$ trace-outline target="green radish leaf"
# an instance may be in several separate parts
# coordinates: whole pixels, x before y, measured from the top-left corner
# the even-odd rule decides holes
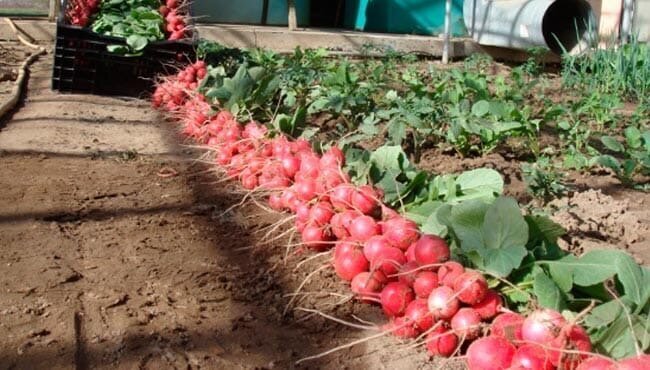
[[[625,128],[624,133],[626,140],[628,146],[633,149],[637,149],[641,147],[642,143],[642,138],[640,130],[636,127],[630,126],[630,127]]]
[[[619,302],[613,300],[599,305],[593,308],[585,318],[585,325],[590,328],[597,328],[606,326],[613,322],[621,313],[621,306]]]
[[[618,274],[618,278],[623,286],[625,291],[625,295],[638,305],[642,305],[646,303],[647,299],[646,300],[647,295],[646,291],[650,289],[647,285],[644,285],[644,279],[643,272],[640,266],[636,264],[633,258],[627,254],[623,253],[619,253],[615,263]]]
[[[447,226],[452,228],[455,234],[458,238],[460,242],[460,248],[465,252],[483,250],[485,247],[482,231],[485,216],[487,211],[491,205],[478,200],[473,200],[458,204],[452,207]]]
[[[509,248],[521,248],[525,252],[525,246],[528,239],[528,227],[517,203],[513,198],[507,197],[499,197],[492,205],[485,216],[482,231],[485,238],[485,246],[490,249]]]
[[[507,277],[512,271],[520,266],[522,261],[527,254],[525,247],[519,246],[506,246],[496,249],[490,249],[484,252],[484,269],[501,277]]]
[[[392,144],[401,145],[406,137],[406,124],[400,119],[391,121],[388,125],[388,136]]]
[[[559,311],[563,310],[566,305],[562,293],[559,288],[552,279],[547,276],[543,271],[539,271],[534,277],[533,289],[539,303],[543,307],[550,308]]]
[[[574,284],[586,287],[601,283],[616,274],[617,270],[615,262],[618,258],[619,252],[610,250],[593,250],[586,253],[577,259],[573,256],[569,255],[557,261],[543,261],[551,265],[555,265],[559,268],[564,268],[571,269],[573,274]]]
[[[456,178],[456,184],[460,187],[460,191],[463,195],[456,198],[456,201],[474,199],[479,198],[488,200],[493,199],[495,194],[499,195],[503,193],[504,182],[502,177],[496,170],[484,168],[480,168],[464,172]]]
[[[277,130],[281,132],[286,133],[290,135],[293,130],[291,122],[291,117],[285,114],[278,114],[275,118],[273,122],[273,127]]]
[[[295,111],[290,123],[290,127],[291,131],[289,133],[290,135],[294,135],[293,134],[298,127],[302,127],[304,125],[306,117],[307,111],[306,107],[304,105],[300,105],[296,111]]]
[[[616,152],[623,152],[625,149],[621,143],[613,137],[609,136],[602,136],[601,138],[601,142],[610,150]]]
[[[490,106],[489,102],[484,100],[481,100],[475,103],[474,103],[471,109],[472,114],[476,116],[477,117],[482,117],[486,115],[489,111],[490,110]]]

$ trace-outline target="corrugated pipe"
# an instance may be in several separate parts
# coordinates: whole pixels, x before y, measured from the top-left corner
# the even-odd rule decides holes
[[[477,43],[482,45],[503,47],[517,49],[527,49],[533,47],[545,47],[558,54],[562,54],[563,50],[571,51],[586,39],[594,34],[595,19],[590,5],[583,0],[464,0],[464,21],[469,33]]]

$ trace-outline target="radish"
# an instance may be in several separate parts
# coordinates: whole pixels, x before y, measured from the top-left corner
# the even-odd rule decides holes
[[[450,321],[451,327],[458,337],[465,340],[472,340],[480,335],[480,325],[481,321],[479,316],[474,309],[466,307],[459,309]]]
[[[300,159],[290,154],[285,154],[280,160],[284,174],[288,177],[294,177],[298,171],[300,167]]]
[[[535,344],[525,344],[518,348],[512,359],[511,366],[523,369],[536,370],[552,370],[556,367],[550,362],[550,357],[545,349]]]
[[[467,349],[467,361],[469,370],[504,370],[509,367],[516,350],[512,344],[503,338],[497,337],[484,337],[473,342]]]
[[[296,219],[302,222],[306,222],[310,220],[310,206],[306,203],[301,203],[296,206],[295,215],[296,215]]]
[[[590,338],[583,328],[574,324],[565,324],[559,335],[551,341],[550,346],[559,350],[551,350],[551,360],[553,364],[564,369],[575,369],[579,363],[587,357],[586,352],[590,352],[592,348]],[[576,350],[583,353],[568,352],[565,350]]]
[[[405,250],[413,243],[416,242],[419,236],[419,230],[417,225],[415,222],[399,217],[395,217],[383,222],[382,225],[382,233],[391,245],[400,249]]]
[[[370,261],[374,261],[378,253],[382,250],[386,248],[391,248],[390,244],[386,241],[384,237],[380,235],[376,235],[371,237],[364,243],[363,250],[365,257]]]
[[[494,290],[488,289],[483,299],[479,302],[471,306],[473,307],[478,313],[482,320],[488,320],[496,316],[500,312],[503,307],[503,301],[500,295],[496,292]]]
[[[613,361],[599,357],[591,357],[581,362],[575,370],[612,370],[616,369]]]
[[[363,272],[356,275],[351,282],[351,290],[364,301],[373,301],[372,298],[379,295],[378,293],[382,290],[387,280],[386,276],[380,271],[376,271],[372,272]]]
[[[355,211],[349,210],[344,212],[335,214],[330,221],[331,226],[333,234],[339,239],[344,239],[350,236],[348,229],[352,221],[358,217],[359,213]]]
[[[320,162],[320,167],[328,167],[339,168],[343,166],[345,157],[343,152],[338,147],[334,146],[322,155]]]
[[[365,185],[360,187],[352,193],[351,198],[352,207],[364,214],[369,215],[371,214],[378,208],[379,204],[377,200],[378,196],[375,191],[371,186]]]
[[[347,184],[340,184],[332,189],[329,194],[331,203],[336,210],[343,211],[351,207],[351,197],[354,189],[351,185]]]
[[[415,253],[415,260],[421,265],[428,265],[441,263],[447,261],[450,256],[450,250],[443,238],[432,235],[423,235],[415,244],[414,255]]]
[[[390,276],[396,274],[404,263],[406,263],[406,259],[402,251],[397,248],[391,247],[387,247],[381,249],[377,251],[372,260],[370,260],[372,270],[380,269],[385,275]]]
[[[361,251],[361,250],[355,248],[347,251],[348,252],[339,252],[337,256],[334,260],[334,266],[337,274],[342,280],[350,281],[357,275],[368,270],[369,264]]]
[[[327,242],[331,240],[331,237],[327,231],[322,227],[312,224],[307,224],[304,228],[301,233],[302,238],[302,242],[311,248],[317,251],[323,251],[329,248],[331,246]]]
[[[436,319],[449,319],[456,314],[460,307],[460,303],[456,297],[454,292],[451,288],[442,286],[437,288],[432,291],[428,298],[428,307],[430,311]]]
[[[315,180],[311,179],[305,179],[296,182],[293,187],[294,187],[296,195],[300,200],[305,201],[309,201],[315,198],[317,194],[316,191],[317,186]]]
[[[419,332],[412,322],[403,316],[401,316],[392,318],[390,322],[384,328],[384,330],[388,330],[394,335],[399,338],[406,339],[410,339],[414,338],[418,336]]]
[[[329,202],[321,202],[323,201],[317,203],[310,209],[309,214],[309,220],[320,226],[323,226],[329,223],[334,214],[334,210]]]
[[[650,370],[650,355],[644,354],[646,355],[639,355],[639,356],[622,360],[617,364],[610,367],[611,370]]]
[[[483,275],[475,271],[467,271],[455,279],[453,286],[453,288],[458,295],[458,299],[462,302],[471,305],[473,305],[483,300],[488,290],[487,282],[483,276]]]
[[[525,319],[522,315],[511,312],[507,312],[499,315],[494,319],[490,326],[491,335],[501,337],[513,342],[520,342],[523,340],[522,335],[522,325]]]
[[[412,285],[415,293],[417,297],[426,299],[434,289],[438,287],[438,277],[436,273],[431,271],[420,271],[416,276]]]
[[[412,243],[407,249],[405,253],[407,258],[407,261],[411,262],[412,261],[417,263],[417,261],[415,259],[415,252],[414,254],[415,248],[415,243]]]
[[[320,170],[319,157],[312,153],[305,153],[299,157],[301,162],[300,165],[299,173],[303,176],[314,179],[318,177]]]
[[[380,227],[372,217],[364,215],[355,218],[350,224],[348,230],[352,238],[355,240],[363,242],[367,241],[369,238],[375,235],[379,235],[381,231]]]
[[[438,326],[427,335],[426,344],[427,351],[433,356],[439,356],[448,357],[455,353],[458,346],[458,337],[454,333],[444,326]]]
[[[380,294],[380,299],[383,311],[388,317],[402,316],[410,302],[414,300],[414,295],[410,287],[405,284],[398,282],[390,282],[382,290]]]
[[[414,324],[419,330],[424,331],[428,330],[434,325],[433,319],[433,315],[429,312],[428,308],[427,301],[423,299],[416,299],[411,301],[405,310],[404,317],[413,322]]]
[[[337,259],[342,254],[348,253],[354,250],[358,250],[359,248],[356,244],[345,240],[340,242],[335,246],[334,251],[334,259]]]
[[[398,280],[414,288],[413,284],[415,280],[418,273],[417,269],[419,265],[415,262],[408,262],[408,261],[402,265],[399,270]],[[424,297],[420,297],[425,298],[429,296]],[[417,296],[417,291],[416,294]]]
[[[280,211],[283,209],[282,202],[280,195],[275,193],[270,195],[268,201],[269,205],[272,209],[276,211]]]
[[[525,319],[522,325],[522,339],[526,341],[546,345],[550,344],[560,333],[561,329],[566,325],[566,320],[559,312],[549,309],[542,309],[533,312]]]

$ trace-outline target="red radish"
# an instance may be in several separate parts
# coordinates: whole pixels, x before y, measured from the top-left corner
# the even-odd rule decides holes
[[[340,185],[349,184],[351,178],[339,168],[326,167],[321,169],[320,178],[323,184],[326,189],[332,189]],[[347,208],[351,208],[349,202]]]
[[[353,220],[357,218],[359,214],[355,211],[350,210],[342,213],[338,213],[334,215],[330,221],[331,227],[333,232],[337,238],[342,239],[346,238],[350,236],[348,229]]]
[[[390,244],[386,241],[384,237],[380,235],[376,235],[369,238],[364,244],[363,251],[366,258],[370,261],[375,260],[377,254],[382,250],[386,248],[391,248]]]
[[[503,338],[490,336],[481,338],[473,342],[467,349],[467,361],[469,370],[504,370],[509,367],[516,350],[514,345]]]
[[[437,356],[450,357],[456,350],[458,346],[458,337],[454,333],[444,326],[440,325],[433,330],[427,335],[426,344],[427,351],[433,356]]]
[[[399,217],[401,217],[398,212],[380,203],[381,212],[382,220],[387,221],[394,218]]]
[[[431,328],[434,324],[433,319],[433,315],[429,312],[428,308],[427,301],[423,299],[416,299],[411,301],[405,310],[404,317],[413,322],[416,327],[421,331],[425,331]]]
[[[352,238],[358,241],[364,242],[368,240],[372,236],[380,234],[380,227],[373,218],[368,216],[362,215],[354,219],[350,224],[348,230]]]
[[[334,249],[334,259],[340,258],[338,257],[343,254],[348,253],[355,250],[359,250],[359,247],[354,243],[347,241],[343,241],[339,243],[338,243]]]
[[[585,353],[590,352],[592,348],[590,338],[584,329],[577,325],[567,324],[562,327],[561,332],[558,336],[551,341],[550,346],[559,350],[551,350],[551,360],[553,364],[564,369],[575,369],[579,363],[587,357]],[[575,350],[583,353],[570,352]]]
[[[456,297],[454,291],[448,287],[441,286],[432,291],[428,298],[428,303],[429,311],[433,314],[435,319],[449,319],[455,315],[459,309],[460,303]]]
[[[300,159],[290,154],[285,154],[280,160],[281,165],[285,175],[289,177],[293,177],[298,171],[300,167]]]
[[[450,322],[452,330],[462,339],[467,340],[472,340],[480,335],[480,322],[481,324],[480,316],[471,308],[465,307],[459,309],[457,313],[452,318]]]
[[[351,284],[351,290],[365,301],[366,301],[370,298],[380,295],[378,293],[382,290],[387,280],[386,276],[380,271],[371,272],[364,272],[360,273],[353,278]]]
[[[483,276],[483,275],[475,271],[467,271],[456,278],[453,288],[458,295],[458,299],[462,302],[471,305],[473,305],[483,300],[488,290],[487,282]]]
[[[551,363],[549,355],[546,350],[538,345],[532,344],[525,344],[518,348],[514,356],[513,355],[511,366],[529,370],[554,370],[555,366]]]
[[[309,224],[305,226],[301,234],[302,238],[302,242],[309,247],[317,251],[323,251],[328,249],[331,245],[327,243],[331,238],[327,231],[323,228],[313,224]]]
[[[307,178],[312,178],[314,179],[318,177],[320,170],[319,158],[313,153],[305,154],[300,156],[300,168],[299,173]]]
[[[321,156],[320,163],[321,167],[331,167],[338,168],[343,166],[345,157],[343,152],[337,146],[333,146],[326,152]]]
[[[431,271],[420,271],[417,275],[413,283],[413,288],[415,293],[417,297],[426,299],[434,289],[438,287],[438,278],[436,273]]]
[[[381,291],[380,297],[382,308],[385,314],[390,317],[398,316],[402,316],[408,305],[414,299],[414,295],[410,287],[400,282],[390,282]]]
[[[516,343],[522,341],[522,325],[525,319],[522,315],[511,312],[507,312],[499,315],[495,318],[490,326],[491,335],[501,337]]]
[[[613,370],[650,370],[650,355],[644,354],[639,356],[622,360],[617,364],[612,366],[610,369]]]
[[[414,254],[415,248],[415,242],[408,247],[408,248],[405,253],[407,258],[407,261],[411,262],[412,261],[417,263],[417,261],[415,259],[415,252]]]
[[[323,226],[329,223],[334,214],[334,210],[329,202],[317,202],[310,210],[309,215],[309,219],[318,225]]]
[[[329,194],[330,198],[330,201],[335,209],[338,210],[343,211],[351,207],[351,197],[354,190],[352,186],[348,184],[342,184],[333,188]]]
[[[159,13],[164,17],[166,17],[169,13],[170,11],[168,7],[164,5],[161,5],[159,8]]]
[[[374,257],[371,261],[371,267],[373,270],[380,269],[385,275],[390,276],[396,274],[404,263],[406,263],[406,259],[402,251],[396,248],[392,247],[387,247],[377,251]]]
[[[252,190],[256,188],[258,185],[258,180],[256,176],[252,174],[247,174],[249,175],[242,175],[241,181],[242,187],[248,190]]]
[[[334,262],[335,271],[340,278],[347,281],[351,281],[354,277],[362,272],[368,271],[369,264],[360,249],[352,249],[347,252],[339,253],[337,257],[335,257]]]
[[[398,280],[414,288],[413,285],[414,282],[418,273],[417,269],[419,265],[415,262],[408,262],[408,261],[402,265],[399,270]],[[425,298],[427,297],[422,297]]]
[[[471,306],[473,307],[478,313],[482,320],[488,320],[494,317],[499,313],[503,306],[503,301],[500,295],[493,290],[489,289],[488,290],[483,299],[479,302]]]
[[[599,357],[591,357],[581,362],[575,370],[613,370],[617,368],[612,365],[616,364],[611,360],[606,359]]]
[[[296,216],[296,219],[302,222],[306,222],[310,220],[310,210],[311,210],[308,204],[306,203],[300,203],[296,208],[295,212]]]
[[[419,236],[419,230],[417,225],[412,221],[399,217],[395,217],[383,222],[382,225],[382,233],[391,245],[400,249],[405,250],[413,243],[417,241]]]
[[[450,251],[444,239],[433,235],[423,235],[415,244],[415,248],[414,252],[416,261],[421,265],[428,265],[442,263],[448,260],[450,256]]]
[[[549,309],[542,309],[533,312],[525,319],[522,325],[522,336],[523,340],[544,345],[548,345],[559,335],[561,330],[566,324],[566,320],[559,312]]]
[[[304,179],[300,181],[297,181],[294,185],[296,196],[301,200],[305,201],[309,201],[315,198],[317,194],[316,193],[316,188],[317,186],[315,181],[310,179]]]
[[[394,317],[391,321],[386,327],[385,330],[390,330],[392,334],[399,338],[406,339],[410,339],[414,338],[418,336],[419,332],[416,328],[414,323],[409,320],[404,316]]]
[[[171,9],[178,8],[178,0],[166,0],[166,6]]]
[[[362,213],[367,215],[371,214],[376,210],[379,205],[377,201],[378,197],[372,186],[365,185],[360,187],[352,193],[351,197],[351,201],[353,208],[354,208]]]

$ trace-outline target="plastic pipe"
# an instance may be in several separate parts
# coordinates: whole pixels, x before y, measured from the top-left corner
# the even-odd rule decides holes
[[[545,47],[558,54],[562,53],[564,49],[568,52],[572,50],[594,31],[595,18],[590,5],[584,0],[464,0],[464,21],[469,33],[476,42],[482,45],[494,46],[518,49],[527,49],[533,47]]]

